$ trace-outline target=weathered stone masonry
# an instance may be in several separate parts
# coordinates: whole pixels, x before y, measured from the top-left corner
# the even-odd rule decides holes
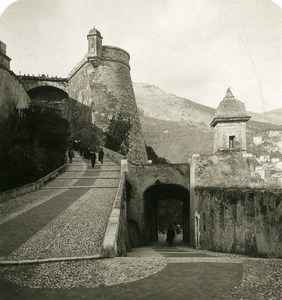
[[[135,224],[135,228],[129,226],[129,235],[131,240],[141,243],[137,244],[132,243],[133,248],[134,247],[142,245],[149,242],[146,240],[145,225],[145,217],[144,194],[146,190],[159,184],[169,185],[176,185],[185,188],[189,191],[190,189],[190,166],[187,164],[171,164],[159,165],[139,165],[129,164],[129,172],[126,178],[127,178],[130,188],[130,196],[127,197],[128,205],[127,207],[128,211],[129,225]],[[189,205],[189,198],[186,199]],[[137,231],[138,228],[139,234]]]
[[[1,90],[0,97],[0,114],[2,117],[7,116],[12,104],[18,109],[22,109],[26,108],[30,104],[30,100],[23,86],[16,76],[13,72],[0,65],[0,92]]]
[[[122,49],[116,47],[102,46],[102,38],[100,34],[96,29],[92,29],[88,34],[89,49],[86,55],[70,74],[68,84],[69,95],[78,101],[91,107],[94,124],[105,131],[107,131],[111,121],[119,116],[124,120],[129,122],[131,126],[129,131],[129,135],[125,138],[121,147],[127,154],[129,160],[138,163],[145,163],[147,158],[144,141],[141,131],[141,127],[134,93],[131,79],[129,61],[130,57],[128,53]]]
[[[282,257],[282,190],[245,189],[241,188],[199,188],[194,189],[197,201],[197,208],[200,218],[200,247],[206,249],[217,251],[249,254],[255,256]]]

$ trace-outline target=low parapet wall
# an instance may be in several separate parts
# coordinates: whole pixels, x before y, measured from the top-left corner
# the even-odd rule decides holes
[[[121,165],[121,160],[125,159],[123,155],[113,151],[107,148],[103,147],[102,147],[105,154],[105,156],[106,156],[111,160],[119,165]]]
[[[126,227],[127,216],[126,211],[126,202],[124,201],[125,195],[125,172],[121,171],[121,178],[118,189],[113,206],[105,234],[102,246],[101,256],[109,258],[119,256],[126,256],[126,241],[127,236]]]
[[[64,165],[48,174],[40,179],[32,183],[13,189],[0,193],[0,203],[4,202],[10,199],[12,199],[25,194],[38,190],[48,181],[51,179],[55,178],[56,176],[64,171],[68,165],[69,164],[64,164]]]

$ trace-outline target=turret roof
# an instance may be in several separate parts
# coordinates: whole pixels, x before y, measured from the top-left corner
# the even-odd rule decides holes
[[[229,120],[234,120],[234,119],[238,120],[247,121],[250,117],[247,115],[244,103],[236,99],[232,93],[230,88],[228,88],[225,96],[221,102],[220,103],[217,109],[215,114],[214,119],[211,124],[211,126],[215,126],[216,124],[217,123],[221,121],[225,122]]]
[[[247,116],[245,107],[244,103],[236,99],[235,98],[232,93],[229,87],[228,89],[225,96],[221,102],[220,103],[216,111],[215,117],[224,117],[222,118],[231,117],[242,117]]]
[[[88,35],[97,35],[101,36],[101,34],[95,27],[94,25],[94,28],[89,31]]]

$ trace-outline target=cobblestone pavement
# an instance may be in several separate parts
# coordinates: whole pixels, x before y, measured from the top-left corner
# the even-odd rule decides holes
[[[244,259],[243,262],[244,271],[243,280],[231,290],[231,292],[225,295],[224,299],[255,299],[253,300],[262,299],[282,299],[282,260],[260,259]]]
[[[95,261],[70,262],[46,264],[38,266],[21,266],[7,267],[0,269],[4,278],[0,283],[0,287],[6,286],[5,299],[131,299],[215,299],[233,287],[242,278],[242,267],[240,263],[228,264],[220,262],[221,258],[214,257],[215,263],[171,263],[162,255],[172,250],[172,248],[154,249],[144,248],[134,249],[127,258],[118,258]],[[174,253],[180,253],[194,251],[174,248]]]
[[[65,262],[30,266],[17,266],[0,268],[0,289],[5,288],[4,299],[130,299],[260,299],[281,299],[282,288],[281,283],[282,260],[248,258],[241,255],[231,255],[189,248],[185,246],[168,247],[163,242],[153,248],[147,247],[134,249],[128,253],[129,257],[123,258],[106,259],[95,261]]]
[[[0,259],[8,258],[9,260],[28,259],[69,256],[92,255],[100,253],[102,240],[117,190],[120,176],[119,166],[106,159],[104,165],[96,165],[93,170],[88,161],[76,156],[66,172],[55,179],[39,191],[25,195],[4,203],[0,207],[0,213],[5,218],[0,227]],[[107,176],[105,178],[104,169],[106,169]],[[109,172],[109,167],[115,170]]]

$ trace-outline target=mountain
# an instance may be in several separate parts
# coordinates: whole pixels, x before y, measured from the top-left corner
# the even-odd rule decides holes
[[[274,122],[278,124],[282,124],[282,108],[274,110],[273,110],[265,113],[264,116],[268,121],[269,119],[269,122]]]
[[[199,104],[188,99],[182,98],[170,93],[168,93],[153,85],[145,83],[133,83],[137,104],[139,108],[143,112],[146,117],[148,117],[170,121],[184,121],[188,123],[195,124],[195,123],[209,125],[213,118],[215,111],[213,108]],[[252,121],[264,122],[282,125],[282,108],[264,113],[247,112],[251,117]]]
[[[145,83],[133,83],[137,104],[140,114],[141,124],[145,139],[147,145],[151,146],[159,156],[166,158],[171,162],[177,163],[186,162],[194,153],[211,154],[213,150],[213,132],[210,124],[215,113],[215,109],[199,104],[187,99],[182,98],[166,92],[153,85]],[[271,130],[282,130],[282,118],[279,114],[279,110],[275,110],[264,114],[250,113],[251,119],[247,124],[247,140],[250,145],[254,135]]]
[[[137,105],[140,110],[146,118],[147,117],[162,120],[178,122],[184,122],[193,125],[201,126],[204,128],[208,129],[214,113],[214,109],[204,105],[199,104],[187,99],[181,98],[169,93],[167,93],[155,86],[149,84],[143,83],[135,83],[133,84],[136,97]]]

